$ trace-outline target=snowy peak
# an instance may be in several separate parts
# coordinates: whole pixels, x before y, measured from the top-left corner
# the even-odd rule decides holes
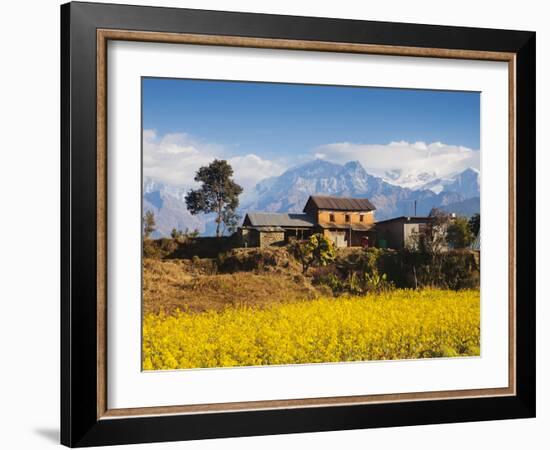
[[[356,161],[350,161],[344,164],[343,168],[347,171],[350,172],[355,172],[366,173],[363,167],[360,163],[361,162],[354,160]]]
[[[437,178],[437,174],[434,172],[419,170],[408,170],[396,169],[394,170],[385,171],[382,178],[387,182],[398,186],[415,190],[418,189],[423,189],[425,184],[429,183]]]
[[[317,177],[329,177],[334,174],[334,170],[341,168],[339,164],[332,163],[321,159],[316,159],[312,161],[298,166],[297,166],[286,171],[283,175],[306,177],[306,176]]]
[[[295,167],[284,172],[281,176],[262,181],[256,187],[254,197],[243,203],[242,208],[247,211],[300,212],[310,195],[319,194],[368,198],[375,203],[379,216],[386,217],[392,214],[398,202],[408,195],[408,190],[386,183],[383,179],[369,174],[358,161],[350,161],[343,165],[321,160],[314,161]],[[434,195],[428,192],[427,196]]]
[[[437,194],[444,192],[452,192],[461,194],[466,198],[476,197],[480,195],[480,171],[474,168],[468,168],[463,171],[456,173],[446,177],[438,177],[431,179],[423,184],[419,185],[416,189],[429,190]]]
[[[154,238],[165,236],[169,236],[172,229],[175,228],[181,230],[189,229],[192,230],[197,229],[201,232],[204,232],[206,228],[206,222],[205,217],[197,216],[192,216],[187,209],[185,202],[186,189],[167,185],[161,182],[148,177],[144,177],[143,182],[143,213],[150,210],[155,216],[156,230],[153,234]]]
[[[427,172],[407,173],[397,170],[388,174],[392,181],[371,174],[357,161],[349,161],[343,165],[323,160],[315,160],[288,170],[278,177],[274,177],[264,180],[257,185],[253,196],[242,202],[242,211],[300,212],[310,195],[318,194],[364,198],[369,198],[377,208],[376,215],[378,220],[404,215],[412,215],[416,204],[418,214],[426,214],[434,207],[458,202],[474,197],[479,198],[478,178],[479,174],[475,169],[469,169],[451,178],[445,179],[438,178],[432,173]],[[401,186],[395,183],[396,179],[407,186]]]
[[[446,207],[461,212],[468,213],[479,212],[479,170],[470,168],[446,178],[438,177],[429,172],[405,173],[399,170],[388,172],[384,178],[370,174],[358,161],[350,161],[342,165],[324,160],[318,159],[289,169],[279,176],[265,179],[258,183],[255,188],[246,191],[240,200],[239,214],[243,215],[247,212],[301,212],[310,195],[319,194],[347,197],[368,198],[376,207],[376,220],[382,220],[399,216],[412,214],[427,215],[433,207]],[[150,209],[154,212],[157,220],[157,229],[161,235],[169,235],[171,229],[198,228],[201,232],[210,233],[212,217],[202,215],[192,216],[187,210],[185,203],[185,190],[163,184],[150,178],[143,178],[144,198],[144,210]]]
[[[465,198],[479,197],[480,193],[480,174],[479,170],[473,168],[469,168],[453,177],[452,181],[444,186],[444,192],[455,192],[461,194]]]
[[[462,171],[448,174],[443,176],[434,171],[426,171],[414,169],[409,170],[399,169],[385,171],[382,177],[387,183],[405,188],[416,190],[429,190],[437,194],[444,192],[456,192],[463,193],[467,197],[479,196],[479,170],[469,167]]]
[[[143,192],[144,196],[148,194],[153,194],[157,193],[162,196],[169,195],[183,202],[187,191],[183,188],[167,185],[161,182],[150,177],[143,177]]]

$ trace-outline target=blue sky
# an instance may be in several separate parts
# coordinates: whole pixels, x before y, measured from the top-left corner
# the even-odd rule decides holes
[[[243,164],[249,160],[244,170],[266,171],[268,175],[277,174],[286,168],[309,159],[320,158],[341,162],[347,159],[357,159],[372,172],[381,176],[388,170],[421,170],[427,165],[429,170],[443,174],[466,165],[478,166],[480,139],[480,97],[478,92],[461,92],[266,83],[144,78],[142,82],[144,146],[144,174],[163,179],[163,165],[195,166],[192,155],[196,155],[197,165],[207,160],[199,154],[235,159]],[[260,163],[256,168],[248,167],[255,157]],[[164,181],[176,183],[177,178],[168,176]],[[248,181],[253,184],[258,180],[252,177]]]

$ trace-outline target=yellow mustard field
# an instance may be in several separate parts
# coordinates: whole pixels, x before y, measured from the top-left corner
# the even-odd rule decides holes
[[[289,364],[466,356],[479,355],[480,339],[480,299],[478,290],[457,291],[435,290],[396,290],[385,294],[343,298],[326,298],[303,302],[274,305],[264,309],[236,308],[192,314],[178,311],[173,315],[149,313],[144,316],[143,331],[143,370],[150,370]]]

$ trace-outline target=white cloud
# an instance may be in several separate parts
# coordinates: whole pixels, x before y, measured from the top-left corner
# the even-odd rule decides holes
[[[159,137],[155,130],[147,129],[143,131],[143,168],[144,176],[160,181],[169,185],[186,188],[195,187],[194,177],[196,172],[200,167],[208,164],[214,159],[227,159],[233,168],[235,180],[246,189],[253,187],[257,182],[265,178],[281,174],[284,169],[279,163],[264,159],[253,153],[240,156],[227,157],[225,149],[221,146],[202,141],[186,133],[170,133]]]
[[[422,177],[445,177],[470,167],[479,169],[480,159],[480,152],[461,146],[448,145],[440,142],[428,144],[424,142],[409,143],[404,140],[383,145],[350,143],[346,142],[329,144],[317,148],[314,152],[323,154],[325,159],[335,162],[344,163],[353,160],[358,160],[368,172],[405,186],[409,183],[412,188]]]
[[[246,189],[253,188],[260,180],[273,176],[277,176],[283,173],[284,167],[276,162],[264,159],[254,154],[248,154],[246,155],[229,158],[228,161],[234,170],[235,180]]]
[[[143,171],[144,175],[173,186],[186,187],[192,186],[195,173],[199,167],[208,163],[213,159],[221,154],[221,148],[203,143],[184,133],[172,133],[159,137],[154,130],[147,129],[143,131]]]
[[[313,157],[339,163],[358,160],[368,172],[381,177],[392,183],[414,188],[434,178],[443,178],[470,167],[479,169],[479,152],[465,147],[449,145],[439,142],[431,143],[398,141],[383,145],[350,143],[346,142],[327,144],[315,149],[309,154],[309,158]],[[172,186],[188,189],[195,186],[194,177],[196,172],[200,167],[209,164],[214,158],[227,159],[233,168],[235,180],[247,190],[251,190],[258,182],[266,178],[280,175],[289,166],[296,165],[300,158],[307,157],[307,153],[297,155],[293,161],[269,160],[253,153],[231,156],[224,147],[207,142],[185,133],[170,133],[160,136],[154,130],[146,129],[143,133],[143,165],[144,175]]]

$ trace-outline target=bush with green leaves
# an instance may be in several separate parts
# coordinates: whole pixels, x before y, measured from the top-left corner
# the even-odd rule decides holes
[[[143,231],[143,235],[145,239],[149,239],[154,231],[156,230],[156,223],[154,214],[151,210],[147,210],[142,220]]]
[[[466,248],[471,245],[474,240],[475,236],[472,230],[473,226],[469,223],[468,219],[461,217],[457,217],[448,225],[446,238],[448,245],[452,248],[457,249],[461,249]]]
[[[331,241],[322,234],[318,233],[312,235],[307,241],[294,241],[289,245],[288,250],[302,265],[302,270],[305,275],[311,266],[325,266],[333,262],[336,257],[336,251]]]
[[[379,271],[379,259],[385,252],[385,250],[373,248],[369,249],[349,252],[345,253],[341,252],[336,259],[334,264],[327,267],[317,269],[313,275],[313,283],[328,286],[332,290],[335,295],[346,293],[354,295],[360,295],[370,293],[378,293],[387,291],[393,289],[393,284],[388,278],[386,274]]]
[[[150,239],[145,239],[143,242],[143,258],[154,258],[159,259],[164,258],[176,251],[178,247],[178,242],[172,239],[164,238],[154,240]]]
[[[386,249],[369,248],[352,252],[340,252],[334,264],[324,268],[319,268],[313,271],[313,284],[328,286],[336,296],[347,292],[354,295],[361,295],[371,292],[383,292],[395,288],[440,288],[458,290],[479,288],[479,266],[475,252],[467,249],[438,252],[433,253],[416,249],[406,248],[398,251]]]
[[[197,238],[199,236],[200,232],[196,229],[192,231],[190,231],[188,227],[184,231],[174,228],[173,228],[171,232],[171,238],[176,241],[180,243],[184,243],[191,239]]]
[[[312,274],[312,284],[320,286],[327,286],[331,290],[333,294],[338,295],[346,291],[346,282],[342,279],[342,275],[334,264],[325,266],[316,268]]]

